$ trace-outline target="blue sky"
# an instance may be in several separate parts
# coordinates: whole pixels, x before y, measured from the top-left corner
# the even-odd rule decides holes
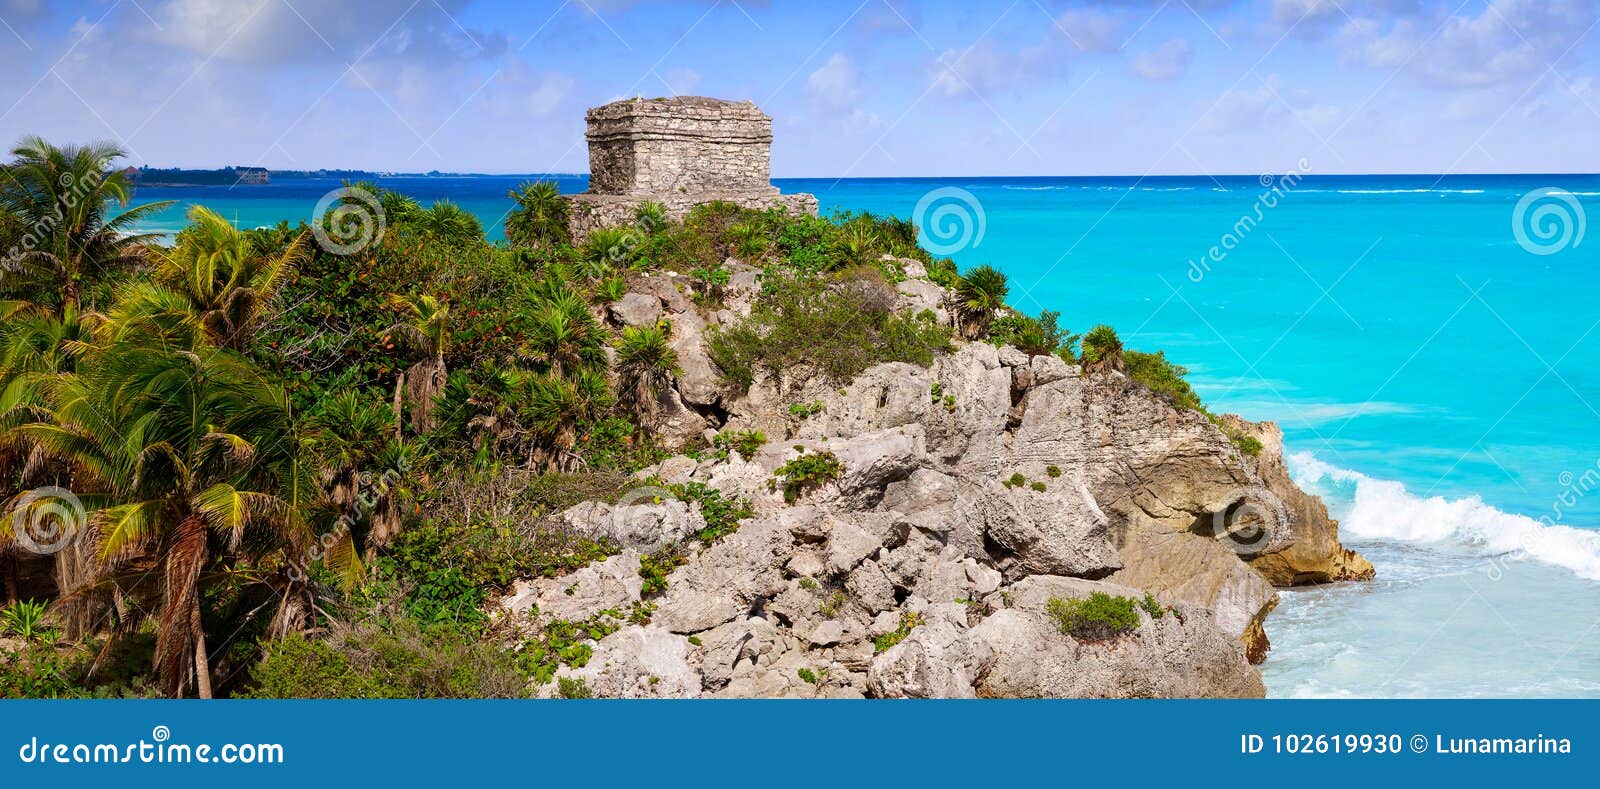
[[[56,141],[110,139],[123,144],[135,164],[500,172],[585,171],[582,110],[620,97],[689,94],[754,100],[775,118],[774,173],[780,176],[1252,173],[1289,171],[1304,159],[1312,172],[1592,172],[1600,170],[1599,0],[1184,0],[964,2],[731,0],[511,2],[507,0],[0,0],[0,141],[36,132]]]

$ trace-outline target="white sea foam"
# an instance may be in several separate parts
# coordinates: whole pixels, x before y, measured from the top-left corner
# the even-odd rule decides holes
[[[1342,532],[1353,537],[1419,543],[1452,543],[1480,550],[1487,554],[1519,556],[1564,568],[1585,579],[1600,580],[1600,530],[1546,524],[1529,517],[1498,510],[1475,496],[1452,500],[1437,496],[1423,498],[1410,492],[1401,483],[1374,478],[1322,462],[1307,452],[1294,453],[1288,459],[1295,481],[1313,491],[1350,499],[1349,509],[1341,521]]]

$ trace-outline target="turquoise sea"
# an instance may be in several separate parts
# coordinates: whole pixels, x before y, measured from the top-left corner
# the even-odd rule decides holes
[[[1286,592],[1267,626],[1275,647],[1263,668],[1273,696],[1600,696],[1600,307],[1600,239],[1583,239],[1589,211],[1600,217],[1600,175],[1295,176],[923,179],[778,179],[782,190],[815,192],[824,207],[921,216],[930,246],[967,266],[990,262],[1011,276],[1013,306],[1031,312],[1051,308],[1078,332],[1102,322],[1114,325],[1132,348],[1167,351],[1213,408],[1281,423],[1297,480],[1324,496],[1343,524],[1344,539],[1378,565],[1379,581]],[[331,180],[284,181],[258,186],[142,190],[137,198],[203,202],[246,227],[308,219],[319,198],[340,184]],[[382,182],[425,201],[449,197],[480,216],[498,237],[510,190],[523,176],[392,178]],[[169,233],[182,225],[180,206],[153,221],[150,229]],[[562,176],[563,191],[582,191],[586,178]]]

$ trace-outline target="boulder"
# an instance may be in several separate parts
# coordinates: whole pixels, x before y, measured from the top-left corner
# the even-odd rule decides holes
[[[654,326],[664,315],[660,299],[652,295],[634,292],[628,292],[619,299],[609,304],[607,309],[611,318],[615,323],[625,326]]]
[[[555,676],[582,681],[594,696],[606,698],[698,698],[702,693],[702,675],[690,662],[691,645],[685,637],[654,626],[629,626],[610,634],[596,644],[592,655],[582,668],[562,668]],[[545,688],[545,695],[553,695],[559,690],[559,682],[553,682]]]
[[[1283,460],[1282,432],[1273,422],[1252,423],[1228,414],[1224,419],[1226,426],[1260,440],[1262,448],[1258,456],[1258,470],[1264,486],[1283,504],[1294,524],[1295,541],[1284,550],[1251,558],[1251,565],[1272,583],[1279,586],[1370,580],[1375,577],[1375,570],[1370,562],[1359,554],[1344,547],[1339,541],[1337,521],[1333,520],[1321,500],[1302,491],[1290,478]]]
[[[748,520],[735,532],[699,554],[695,560],[668,575],[668,587],[652,620],[673,632],[688,634],[712,628],[758,609],[763,602],[784,590],[785,584],[781,568],[790,556],[791,535],[777,517]]]
[[[1265,690],[1258,671],[1246,660],[1241,644],[1220,631],[1205,610],[1181,606],[1157,619],[1139,609],[1140,624],[1133,632],[1102,642],[1081,642],[1061,632],[1045,610],[1049,599],[1084,597],[1096,591],[1137,599],[1143,592],[1115,584],[1060,577],[1034,576],[1014,585],[1010,593],[1011,607],[992,613],[965,636],[990,651],[993,659],[976,682],[976,695],[987,697],[1025,698],[1111,698],[1264,697]]]
[[[536,610],[542,622],[557,620],[575,622],[587,620],[606,610],[625,610],[641,599],[640,553],[632,549],[624,549],[621,553],[558,578],[515,582],[510,593],[501,603],[501,610],[518,614]]]
[[[873,658],[868,672],[867,685],[870,695],[880,698],[974,698],[974,682],[987,670],[994,655],[987,642],[980,639],[968,639],[952,623],[936,621],[915,628],[898,644]]]

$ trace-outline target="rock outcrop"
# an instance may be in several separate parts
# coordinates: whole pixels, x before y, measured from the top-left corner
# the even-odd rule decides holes
[[[605,696],[1004,697],[1253,697],[1265,694],[1256,664],[1267,656],[1266,618],[1277,602],[1276,586],[1371,578],[1371,565],[1342,545],[1322,503],[1293,486],[1283,466],[1281,435],[1274,426],[1180,410],[1117,371],[1088,374],[1060,359],[982,343],[961,343],[930,366],[878,364],[841,386],[796,371],[759,376],[746,393],[727,389],[703,347],[706,330],[748,314],[754,272],[730,261],[741,280],[716,311],[701,313],[668,277],[641,277],[607,315],[618,326],[667,321],[682,365],[658,418],[696,426],[657,425],[664,441],[690,442],[722,431],[761,431],[769,440],[747,458],[736,452],[671,458],[636,475],[639,487],[657,492],[701,486],[748,502],[754,514],[710,546],[691,539],[705,524],[701,504],[673,499],[578,505],[561,516],[569,530],[624,545],[626,552],[567,576],[521,584],[503,607],[571,621],[632,606],[636,620],[597,641],[588,663],[558,672]],[[1098,594],[1140,602],[1135,628],[1104,640],[1079,640],[1051,614],[1051,604]],[[660,594],[646,596],[628,575],[642,554],[675,543],[683,554]],[[787,493],[778,475],[786,462],[824,453],[837,461],[836,473]],[[903,307],[943,310],[947,294],[907,264],[911,277],[896,287]],[[1252,435],[1262,446],[1253,456],[1234,441]]]

